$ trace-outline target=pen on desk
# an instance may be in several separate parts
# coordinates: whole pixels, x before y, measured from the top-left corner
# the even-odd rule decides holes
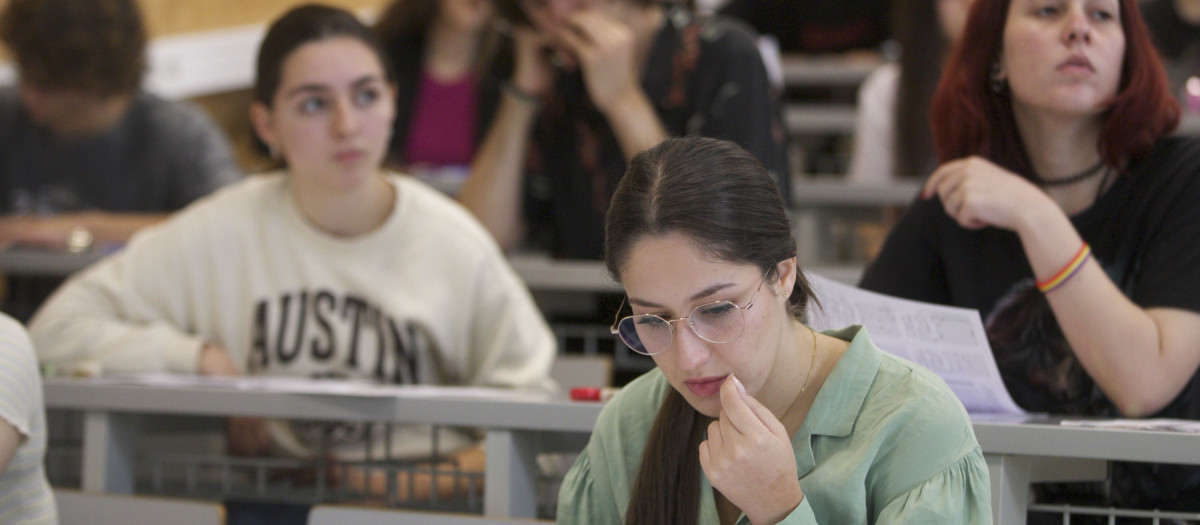
[[[621,389],[612,387],[572,387],[569,393],[570,399],[576,401],[585,401],[606,402]]]

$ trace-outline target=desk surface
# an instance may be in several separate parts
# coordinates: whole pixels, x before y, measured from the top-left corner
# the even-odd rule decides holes
[[[512,428],[564,432],[590,432],[602,406],[598,403],[568,401],[565,397],[514,392],[497,389],[493,395],[487,397],[456,395],[452,388],[444,395],[429,395],[427,388],[409,390],[403,387],[389,387],[392,396],[364,396],[329,393],[306,394],[200,386],[168,386],[129,384],[66,378],[45,378],[44,383],[46,408],[148,414],[205,416],[248,416],[319,420],[386,420],[496,428]]]
[[[1071,458],[1086,458],[1122,461],[1191,464],[1200,465],[1200,434],[1179,432],[1062,426],[1060,417],[1044,417],[1025,420],[995,421],[979,418],[973,421],[976,437],[985,453],[998,454]]]
[[[884,206],[908,206],[918,194],[923,185],[923,180],[904,180],[878,184],[849,184],[844,177],[833,175],[816,176],[794,178],[792,184],[792,198],[797,212],[805,212],[812,208],[839,206],[870,208]]]
[[[839,56],[831,56],[792,54],[784,54],[781,58],[781,66],[784,85],[788,87],[813,86],[854,86],[860,83],[877,67],[886,62],[879,54],[862,54]]]
[[[785,127],[790,134],[797,135],[850,135],[854,133],[858,111],[854,105],[840,104],[790,103],[785,106],[783,116]]]
[[[100,251],[93,252],[75,253],[27,248],[11,248],[0,249],[0,272],[25,275],[54,276],[65,276],[84,268],[102,258],[108,254]]]
[[[77,379],[51,378],[45,379],[45,400],[48,408],[133,413],[210,416],[254,416],[311,419],[415,421],[438,424],[586,433],[591,431],[603,404],[571,401],[550,395],[536,400],[529,395],[497,390],[493,397],[437,396],[422,394],[405,395],[403,388],[397,388],[395,397],[372,397],[336,394],[296,394],[208,387],[176,387],[117,384]],[[972,424],[984,453],[995,454],[1191,464],[1200,464],[1200,433],[1112,429],[1062,426],[1059,418],[1038,418],[1005,420],[975,419]]]
[[[620,292],[624,289],[610,277],[602,262],[597,260],[557,260],[543,254],[515,254],[509,257],[509,262],[517,273],[531,290],[590,292]]]

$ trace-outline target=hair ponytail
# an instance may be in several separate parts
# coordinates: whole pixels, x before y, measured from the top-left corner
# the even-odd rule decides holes
[[[660,408],[643,452],[640,468],[630,498],[625,521],[625,525],[691,525],[697,523],[699,507],[700,468],[697,449],[705,436],[705,431],[711,419],[699,413],[673,388],[669,388]]]

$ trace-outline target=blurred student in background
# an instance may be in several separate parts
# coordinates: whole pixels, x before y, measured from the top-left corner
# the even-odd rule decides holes
[[[495,28],[494,10],[490,0],[394,0],[379,18],[375,28],[390,56],[397,75],[397,94],[396,115],[388,163],[416,176],[453,196],[465,180],[476,150],[495,113],[499,98],[499,81],[507,76],[502,65],[511,66],[511,47]]]
[[[38,312],[30,326],[42,360],[67,370],[83,367],[103,373],[151,371],[223,375],[254,374],[317,378],[350,378],[397,384],[435,384],[550,389],[549,370],[556,342],[529,294],[487,232],[459,205],[421,182],[383,170],[395,106],[394,77],[375,34],[345,10],[309,4],[289,11],[270,26],[259,51],[251,119],[260,138],[287,163],[282,171],[255,176],[193,204],[164,223],[136,236],[124,251],[102,261],[68,281]],[[427,426],[275,422],[234,418],[230,426],[231,451],[245,455],[276,453],[312,459],[324,450],[340,461],[390,457],[394,459],[429,457],[434,438]],[[471,433],[443,430],[438,436],[439,450],[465,471],[481,471],[484,458]],[[411,483],[418,498],[430,494],[429,480],[404,477],[397,478],[395,497],[407,500]],[[389,485],[350,468],[339,480],[356,486],[378,481],[376,495]]]
[[[727,19],[697,16],[684,5],[643,0],[500,0],[496,4],[501,15],[514,23],[515,62],[513,75],[503,81],[500,105],[459,200],[479,218],[506,250],[525,244],[547,249],[558,258],[599,258],[602,253],[603,220],[610,196],[632,155],[670,136],[699,135],[728,139],[738,143],[760,158],[787,192],[785,140],[776,94],[772,93],[751,29]]]
[[[1200,113],[1200,80],[1193,81],[1188,87],[1188,78],[1200,78],[1200,0],[1141,0],[1139,7],[1153,35],[1156,46],[1164,60],[1167,69],[1168,77],[1174,95],[1184,98],[1186,110]]]
[[[700,137],[670,139],[634,157],[614,196],[607,219],[605,265],[625,289],[630,309],[618,311],[612,330],[633,350],[653,357],[656,368],[627,385],[604,407],[588,445],[561,484],[557,520],[565,524],[823,523],[953,524],[991,524],[989,480],[986,464],[963,406],[945,384],[930,371],[880,351],[861,325],[819,333],[800,323],[814,298],[796,259],[796,247],[785,208],[771,177],[754,157],[730,142]]]
[[[5,523],[28,525],[54,525],[58,523],[54,498],[44,470],[44,460],[47,444],[47,429],[41,382],[37,360],[31,341],[23,326],[8,316],[0,314],[0,370],[4,371],[0,384],[0,515]]]
[[[1180,112],[1135,0],[1068,0],[1048,3],[1002,0],[974,0],[961,41],[948,63],[932,105],[932,125],[940,164],[863,277],[862,287],[907,298],[979,309],[984,317],[989,339],[1006,383],[1016,402],[1027,410],[1059,414],[1200,419],[1200,243],[1200,139],[1170,136]],[[1200,467],[1116,463],[1107,484],[1091,503],[1200,511]]]
[[[219,187],[241,177],[226,136],[202,110],[184,103],[164,100],[139,89],[146,66],[146,34],[136,0],[11,0],[0,15],[0,37],[11,51],[19,77],[17,87],[0,89],[0,244],[23,243],[80,249],[90,242],[123,242],[135,231]]]
[[[961,34],[971,0],[897,0],[893,5],[895,23],[893,33],[902,50],[898,63],[884,64],[871,73],[859,88],[853,148],[847,176],[851,183],[880,184],[900,178],[921,178],[931,173],[936,166],[931,128],[929,122],[929,107],[947,56]],[[930,30],[929,20],[937,20],[940,31]]]

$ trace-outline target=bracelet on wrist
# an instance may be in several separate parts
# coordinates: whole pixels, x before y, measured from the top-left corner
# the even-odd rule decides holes
[[[503,80],[500,84],[501,91],[510,95],[519,101],[535,108],[540,107],[542,101],[541,97],[535,94],[518,87],[508,80]]]
[[[94,239],[93,235],[86,227],[80,226],[76,226],[69,230],[64,240],[65,249],[72,253],[80,253],[88,251],[92,247]]]
[[[1072,259],[1057,272],[1053,275],[1045,280],[1037,281],[1036,286],[1044,295],[1060,287],[1074,276],[1079,271],[1091,256],[1091,248],[1085,241]]]

